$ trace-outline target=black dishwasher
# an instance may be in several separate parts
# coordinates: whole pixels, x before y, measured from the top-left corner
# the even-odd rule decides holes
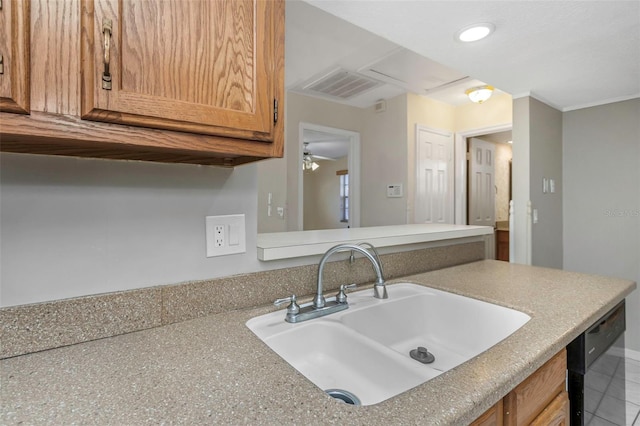
[[[625,301],[623,300],[587,330],[567,346],[568,378],[568,387],[570,403],[570,425],[575,426],[583,426],[595,416],[601,416],[615,424],[619,424],[616,419],[625,419],[625,407],[624,386],[611,386],[614,380],[624,382],[625,374],[624,347],[625,315]],[[615,419],[605,418],[614,415]],[[615,395],[610,394],[615,391]]]

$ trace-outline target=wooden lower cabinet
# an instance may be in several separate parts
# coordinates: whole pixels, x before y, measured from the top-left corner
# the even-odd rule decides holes
[[[472,423],[473,426],[501,425],[508,426],[533,425],[544,426],[553,425],[569,425],[569,402],[566,390],[566,351],[563,349],[535,372],[516,387],[500,401]]]
[[[500,400],[493,406],[471,424],[473,426],[495,426],[503,424],[503,400]]]
[[[510,244],[509,240],[510,236],[509,234],[509,230],[495,230],[496,240],[496,260],[509,261],[509,251]]]
[[[569,426],[570,422],[569,404],[568,393],[563,391],[547,406],[543,412],[534,419],[531,423],[532,426]]]

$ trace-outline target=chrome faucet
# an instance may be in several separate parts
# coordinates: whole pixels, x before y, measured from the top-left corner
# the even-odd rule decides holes
[[[380,269],[380,276],[384,276],[383,266],[378,252],[376,248],[371,243],[363,242],[356,245],[363,247],[367,247],[372,253],[375,258]],[[374,297],[382,299],[388,298],[386,287],[384,284],[382,286],[376,285],[374,287]],[[354,250],[351,250],[349,261],[352,265],[355,261],[355,257]]]
[[[382,271],[382,266],[377,252],[373,246],[368,243],[363,243],[359,245],[349,244],[341,244],[333,247],[328,250],[321,259],[318,267],[317,286],[316,295],[312,301],[301,305],[297,305],[297,300],[295,295],[286,298],[278,299],[273,303],[277,306],[289,302],[285,321],[295,323],[323,316],[346,309],[348,308],[347,297],[345,293],[347,289],[355,288],[357,284],[341,285],[337,295],[326,299],[323,294],[323,284],[322,280],[324,267],[329,257],[335,253],[347,251],[356,252],[360,253],[371,262],[377,277],[374,286],[374,297],[384,299],[388,298]],[[365,249],[360,246],[364,244],[369,245],[374,252],[375,256],[370,253]]]
[[[346,244],[342,244],[333,247],[326,252],[319,264],[317,282],[317,292],[313,302],[315,308],[323,307],[325,302],[323,294],[323,290],[322,275],[325,263],[330,256],[335,253],[345,251],[358,252],[364,255],[372,264],[376,274],[377,279],[374,285],[374,297],[384,299],[388,298],[385,283],[382,272],[382,266],[377,253],[375,257],[360,245]],[[360,243],[369,245],[369,243]]]

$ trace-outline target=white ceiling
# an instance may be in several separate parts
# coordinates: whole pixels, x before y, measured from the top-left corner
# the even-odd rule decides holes
[[[290,90],[359,107],[369,107],[380,99],[390,98],[409,91],[429,96],[444,102],[455,105],[469,102],[464,92],[468,88],[485,84],[480,81],[422,56],[302,1],[296,0],[286,0],[286,19],[285,86]],[[308,85],[338,70],[344,70],[377,80],[386,84],[346,100],[323,96],[305,89]],[[457,84],[445,85],[454,80]]]
[[[510,129],[509,131],[505,131],[493,133],[485,135],[479,135],[474,137],[487,141],[495,143],[511,143],[512,139],[512,132]]]
[[[312,155],[320,156],[335,159],[341,158],[347,156],[349,151],[349,143],[350,139],[347,137],[327,132],[305,129],[303,135],[304,141],[307,145],[306,153],[307,152]]]
[[[288,88],[295,88],[338,67],[366,73],[369,65],[397,52],[399,45],[443,65],[455,75],[469,76],[495,86],[517,98],[528,94],[564,111],[627,99],[640,96],[640,2],[615,0],[595,1],[566,0],[558,1],[530,1],[332,0],[304,0],[309,3],[371,32],[355,29],[331,18],[296,0],[287,0],[286,83]],[[460,43],[453,36],[461,28],[477,22],[492,22],[497,29],[489,38],[473,43]],[[407,89],[401,85],[386,84],[376,98],[391,97]],[[463,102],[464,96],[457,87],[455,93]],[[474,82],[468,81],[464,84],[472,87]],[[431,93],[432,98],[443,94]]]

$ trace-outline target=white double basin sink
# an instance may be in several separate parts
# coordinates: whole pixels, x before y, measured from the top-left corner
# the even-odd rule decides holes
[[[355,404],[370,405],[378,403],[423,383],[482,353],[510,335],[524,325],[531,318],[522,312],[470,298],[410,283],[387,284],[389,299],[374,299],[372,289],[362,290],[348,294],[349,308],[341,312],[295,324],[285,322],[285,309],[250,319],[246,325],[275,352],[322,390],[338,389],[355,398]],[[432,363],[425,364],[411,357],[409,352],[423,346],[436,357]]]

